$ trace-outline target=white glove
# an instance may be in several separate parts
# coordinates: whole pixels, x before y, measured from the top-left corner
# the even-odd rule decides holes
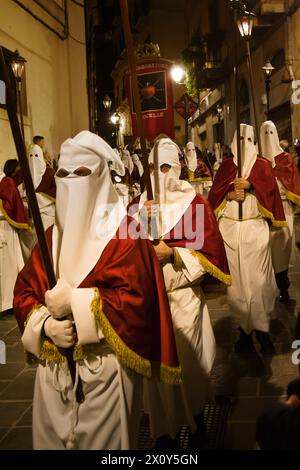
[[[71,313],[71,301],[72,289],[70,285],[66,281],[62,279],[58,279],[56,286],[52,289],[45,292],[45,301],[48,311],[52,314],[53,318],[63,318]]]
[[[60,321],[55,319],[51,317],[48,317],[44,324],[44,329],[46,336],[50,338],[56,346],[63,348],[70,348],[74,343],[74,339],[73,334],[74,332],[72,323],[70,320],[66,320]]]

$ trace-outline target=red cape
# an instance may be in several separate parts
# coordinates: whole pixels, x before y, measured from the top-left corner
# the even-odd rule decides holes
[[[300,205],[300,175],[294,160],[292,156],[288,153],[284,152],[275,157],[275,161],[276,165],[273,169],[274,176],[280,181],[286,190],[286,195],[289,200],[296,205]]]
[[[0,211],[11,226],[18,229],[28,230],[30,229],[29,224],[24,205],[16,184],[13,178],[5,176],[0,182]]]
[[[134,220],[127,216],[123,221],[116,234],[115,238],[110,240],[92,271],[78,287],[83,288],[97,288],[100,295],[97,310],[97,321],[107,341],[123,363],[137,372],[149,377],[154,376],[157,370],[162,381],[177,384],[180,380],[180,375],[170,310],[163,277],[160,266],[152,246],[148,240],[124,238],[124,223],[137,225]],[[14,310],[20,328],[23,333],[25,320],[36,305],[45,305],[44,296],[49,287],[38,246],[35,246],[30,259],[18,276],[14,294]],[[52,237],[52,227],[46,231],[47,242],[51,253]],[[123,237],[119,239],[119,230]],[[52,343],[52,349],[56,347]]]
[[[55,174],[55,170],[51,167],[47,166],[45,172],[43,176],[40,184],[36,190],[36,192],[40,193],[54,202],[55,202],[56,194],[56,190],[55,177],[54,179]]]
[[[195,171],[193,172],[189,172],[189,181],[210,181],[212,180],[211,173],[209,169],[205,163],[201,158],[197,157],[197,167]]]
[[[285,217],[281,199],[276,180],[272,172],[271,165],[266,159],[258,157],[248,178],[248,180],[253,186],[258,203],[258,207],[266,219],[270,221],[273,226],[281,227],[286,225]],[[237,176],[237,167],[234,163],[233,158],[229,158],[223,161],[215,176],[214,182],[209,194],[208,199],[217,214],[226,204],[225,196],[232,188],[232,184]]]
[[[209,202],[197,192],[195,197],[191,203],[191,210],[189,208],[174,228],[168,234],[164,235],[163,240],[167,245],[173,248],[177,247],[188,248],[191,243],[195,245],[192,250],[193,254],[198,257],[199,261],[205,269],[208,274],[204,283],[210,283],[213,277],[227,285],[231,285],[231,279],[223,240],[214,214]],[[200,222],[204,223],[204,239],[203,244],[196,245],[196,240],[194,233],[200,231],[199,222],[196,217],[196,213],[197,205],[202,205],[204,209],[204,220]],[[128,210],[138,207],[140,196],[132,201],[128,208]],[[180,232],[177,227],[184,227],[185,231],[180,239],[175,239],[175,234]],[[190,227],[190,234],[188,233]]]

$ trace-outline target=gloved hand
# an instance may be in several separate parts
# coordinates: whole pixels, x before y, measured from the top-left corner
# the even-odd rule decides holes
[[[50,338],[56,346],[63,348],[70,348],[74,343],[74,336],[73,338],[74,331],[72,323],[70,320],[65,320],[61,321],[57,320],[52,317],[48,317],[44,324],[44,329],[46,336]]]
[[[63,279],[58,279],[56,286],[52,289],[45,292],[45,301],[48,311],[52,314],[53,318],[63,318],[71,313],[71,299],[72,289],[68,282]]]

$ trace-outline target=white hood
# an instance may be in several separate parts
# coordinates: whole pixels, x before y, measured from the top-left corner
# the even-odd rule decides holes
[[[197,156],[194,144],[193,142],[188,142],[186,146],[186,150],[185,153],[188,169],[193,172],[196,170],[197,166]]]
[[[154,146],[149,155],[149,163],[154,164],[154,171],[151,175],[151,181],[153,190],[154,198],[159,204],[159,224],[158,222],[159,237],[168,234],[181,218],[196,195],[195,191],[191,185],[187,182],[179,179],[181,172],[181,166],[179,161],[179,157],[181,153],[179,148],[170,138],[161,138]],[[164,163],[171,167],[167,173],[161,173],[160,168]],[[140,206],[142,206],[147,198],[146,192],[141,195]]]
[[[283,150],[279,143],[279,139],[277,131],[275,124],[271,121],[265,121],[262,125],[260,131],[261,142],[262,148],[262,156],[271,161],[273,168],[275,165],[275,157],[283,152]]]
[[[253,127],[245,124],[240,124],[241,142],[241,147],[242,177],[247,179],[250,174],[253,166],[257,158],[257,149],[256,145],[254,141],[254,131]],[[234,137],[231,145],[231,149],[234,156],[233,162],[238,166],[237,157],[237,131],[235,131]]]
[[[40,146],[36,145],[32,145],[29,147],[28,154],[28,160],[34,188],[37,189],[41,182],[43,176],[46,170],[46,164],[44,160],[43,152]]]
[[[108,163],[117,159],[116,154],[108,144],[98,136],[88,131],[82,131],[72,139],[68,139],[61,145],[59,164],[57,172],[62,169],[69,172],[68,176],[63,177],[55,176],[57,190],[56,201],[56,218],[53,233],[53,259],[57,277],[64,279],[73,287],[77,287],[86,277],[98,261],[107,244],[115,234],[121,222],[126,215],[126,211],[115,190],[110,177]],[[81,167],[88,168],[91,173],[87,176],[78,176],[72,173]]]

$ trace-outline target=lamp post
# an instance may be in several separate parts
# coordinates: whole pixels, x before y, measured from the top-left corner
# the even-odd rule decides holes
[[[115,127],[116,141],[116,147],[119,151],[119,130],[121,118],[120,114],[118,112],[114,112],[116,113],[113,113],[110,119],[112,123]]]
[[[21,130],[24,143],[25,142],[24,125],[23,119],[22,98],[21,94],[22,88],[22,78],[24,73],[26,60],[19,54],[18,50],[16,50],[13,55],[10,62],[15,78],[17,85],[17,99],[19,106],[20,119],[21,125]]]
[[[262,68],[264,74],[265,80],[266,93],[267,99],[267,119],[269,119],[270,107],[270,93],[271,77],[274,70],[274,68],[271,63],[268,59],[266,63]]]
[[[254,79],[252,63],[251,56],[250,41],[252,33],[254,17],[255,17],[254,13],[246,10],[246,9],[243,3],[236,20],[237,25],[242,38],[245,40],[247,49],[247,60],[250,79],[251,91],[253,107],[258,148],[259,155],[262,155],[260,135],[258,123],[258,116],[254,90]]]

